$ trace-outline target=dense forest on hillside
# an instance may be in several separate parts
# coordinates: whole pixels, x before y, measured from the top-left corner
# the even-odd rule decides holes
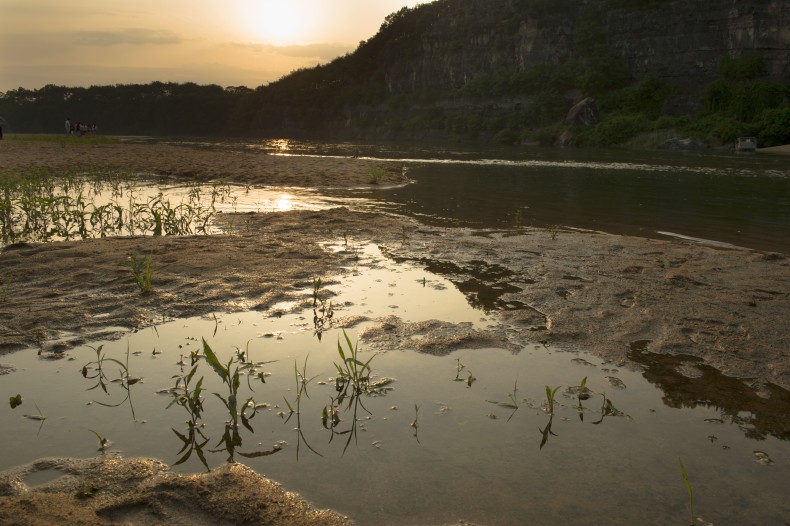
[[[131,135],[257,136],[303,136],[378,140],[470,139],[510,143],[531,142],[554,143],[563,135],[578,145],[602,146],[629,142],[653,146],[672,136],[692,137],[711,144],[730,143],[739,135],[757,135],[762,146],[790,143],[790,85],[785,71],[777,68],[788,50],[775,43],[734,47],[745,18],[733,18],[731,8],[715,19],[698,20],[700,27],[717,22],[732,34],[719,50],[708,44],[704,56],[679,52],[679,45],[657,36],[645,37],[634,21],[671,24],[678,8],[697,9],[679,0],[601,0],[440,0],[390,14],[376,34],[351,53],[318,67],[298,70],[275,82],[255,88],[155,82],[143,85],[96,86],[81,88],[49,85],[39,89],[14,89],[0,95],[0,114],[6,119],[6,131],[24,133],[61,132],[65,118],[97,124],[101,133]],[[586,97],[594,98],[599,117],[583,126],[564,122],[570,108]],[[755,9],[786,9],[774,0],[751,1]]]

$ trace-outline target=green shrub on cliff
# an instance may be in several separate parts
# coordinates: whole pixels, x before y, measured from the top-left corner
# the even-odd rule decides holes
[[[730,80],[748,80],[755,79],[762,75],[765,69],[764,60],[762,56],[752,53],[739,58],[733,58],[729,56],[725,56],[721,59],[720,68],[720,73],[723,78]]]
[[[709,113],[718,113],[730,116],[740,121],[750,122],[764,111],[780,106],[784,101],[790,97],[790,86],[762,81],[738,82],[731,82],[721,79],[710,83],[705,90],[704,100],[705,110]]]
[[[754,126],[758,140],[758,145],[764,147],[790,144],[790,105],[787,104],[781,107],[763,111],[760,116],[756,121]]]
[[[614,145],[624,143],[639,133],[646,131],[650,128],[651,121],[643,115],[635,114],[617,114],[579,133],[576,138],[576,144],[580,146],[593,146],[597,147]]]

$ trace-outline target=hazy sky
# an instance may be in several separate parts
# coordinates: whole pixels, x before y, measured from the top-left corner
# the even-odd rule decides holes
[[[357,47],[359,42],[375,35],[386,15],[404,7],[427,2],[415,0],[0,0],[0,91],[21,87],[33,89],[49,84],[79,86],[150,82],[155,80],[255,87],[277,79],[295,69],[324,63]]]

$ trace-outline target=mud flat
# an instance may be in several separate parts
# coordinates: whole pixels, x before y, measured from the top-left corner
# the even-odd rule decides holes
[[[213,236],[117,238],[47,244],[7,245],[0,253],[4,282],[0,305],[0,356],[6,369],[13,363],[13,350],[38,346],[44,354],[62,352],[75,345],[149,324],[156,319],[255,309],[275,316],[281,308],[299,309],[309,303],[312,279],[349,263],[350,253],[326,251],[321,242],[342,240],[344,236],[381,245],[391,257],[409,261],[450,278],[475,306],[498,313],[500,325],[489,337],[515,349],[531,341],[557,349],[586,350],[626,367],[643,368],[655,357],[666,357],[680,377],[694,378],[710,368],[732,378],[760,402],[790,388],[790,333],[787,329],[787,314],[790,310],[790,261],[783,254],[760,252],[728,246],[710,246],[691,240],[654,240],[567,229],[517,229],[498,231],[427,227],[408,219],[338,208],[324,211],[221,215],[231,234]],[[257,169],[226,162],[226,153],[156,145],[105,145],[69,147],[8,142],[16,153],[3,161],[0,171],[13,171],[34,162],[46,167],[101,165],[209,179],[221,177],[243,183],[297,186],[351,186],[368,177],[369,165],[353,159],[335,161],[250,155]],[[126,481],[112,479],[127,495],[104,508],[72,499],[73,484],[41,491],[19,487],[15,473],[4,473],[0,486],[0,514],[12,510],[20,524],[33,524],[43,513],[71,513],[75,524],[100,524],[117,518],[108,511],[162,506],[150,468],[156,461],[104,460],[81,465],[87,474],[101,472],[102,462],[117,462],[120,472],[135,471]],[[238,465],[204,476],[184,477],[166,474],[176,502],[226,480],[247,481],[254,476]],[[302,502],[264,491],[245,504],[271,510],[284,509],[295,517],[321,517],[316,524],[343,524],[343,517],[307,509]],[[151,255],[153,262],[153,293],[141,294],[117,261],[128,254]],[[432,328],[437,336],[423,351],[444,354],[473,341],[489,341],[482,335],[450,335],[443,324]],[[384,319],[368,333],[371,345],[396,345],[387,335],[415,329],[394,319]],[[187,509],[163,507],[170,523],[197,523]],[[787,423],[777,419],[778,433],[787,434]],[[403,182],[399,171],[390,182]]]
[[[344,187],[369,185],[371,180],[371,168],[383,165],[374,161],[345,158],[292,157],[268,154],[262,150],[236,151],[232,152],[166,144],[106,143],[99,144],[45,141],[7,140],[0,144],[0,173],[34,169],[46,169],[56,175],[59,169],[112,169],[183,178],[200,181],[217,180],[240,184],[306,187]],[[391,185],[409,182],[400,167],[389,166],[379,175],[378,184]]]

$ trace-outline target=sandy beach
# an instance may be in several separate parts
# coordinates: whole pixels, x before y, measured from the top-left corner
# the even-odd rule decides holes
[[[770,147],[764,148],[758,148],[757,152],[765,153],[786,155],[790,155],[790,145],[783,145],[781,146]]]
[[[14,352],[62,352],[98,337],[120,337],[112,327],[140,328],[157,318],[254,309],[271,316],[278,314],[270,307],[287,299],[306,306],[310,283],[315,275],[328,275],[348,262],[349,253],[328,253],[319,243],[337,239],[342,231],[360,241],[373,241],[404,260],[429,259],[464,266],[478,260],[507,269],[512,277],[499,281],[522,284],[502,297],[531,306],[531,310],[499,312],[501,328],[486,334],[454,339],[445,326],[434,334],[431,327],[411,327],[396,320],[377,320],[386,330],[372,329],[360,337],[365,344],[398,347],[399,331],[425,331],[432,346],[417,351],[444,354],[479,343],[515,347],[533,341],[559,349],[586,349],[625,367],[637,368],[653,354],[693,358],[678,365],[675,373],[692,379],[705,366],[739,380],[768,424],[787,433],[786,407],[767,406],[773,388],[790,389],[790,335],[785,327],[790,306],[790,263],[785,255],[728,247],[706,246],[688,240],[663,241],[565,229],[554,231],[528,228],[494,231],[428,227],[407,219],[337,208],[325,211],[223,215],[220,221],[236,225],[229,234],[212,236],[111,238],[46,244],[20,243],[2,248],[0,262],[7,285],[0,307],[0,359],[12,375]],[[127,144],[77,145],[8,141],[0,146],[0,174],[35,168],[51,170],[107,167],[200,180],[220,180],[253,185],[323,187],[368,185],[372,162],[353,159],[282,157],[253,152],[236,154],[167,145]],[[131,476],[108,501],[65,501],[63,493],[22,491],[18,473],[6,473],[0,480],[0,523],[14,517],[18,524],[42,524],[57,520],[74,520],[73,524],[105,524],[139,518],[138,524],[158,524],[164,516],[146,515],[123,503],[156,499],[155,483]],[[150,255],[154,262],[154,293],[142,296],[115,261],[124,254]],[[232,492],[200,477],[191,478],[167,474],[182,505],[166,509],[174,524],[189,523],[188,497],[196,486]],[[278,522],[271,513],[249,524],[344,524],[345,518],[305,508],[298,502],[299,515]],[[273,488],[242,504],[240,513],[284,498]],[[74,484],[97,476],[97,465],[73,465]],[[382,184],[403,184],[409,181],[401,169],[389,170]],[[205,525],[225,513],[219,505],[204,509]],[[117,460],[130,469],[143,469],[137,460]],[[234,475],[246,480],[257,475],[244,472]]]

